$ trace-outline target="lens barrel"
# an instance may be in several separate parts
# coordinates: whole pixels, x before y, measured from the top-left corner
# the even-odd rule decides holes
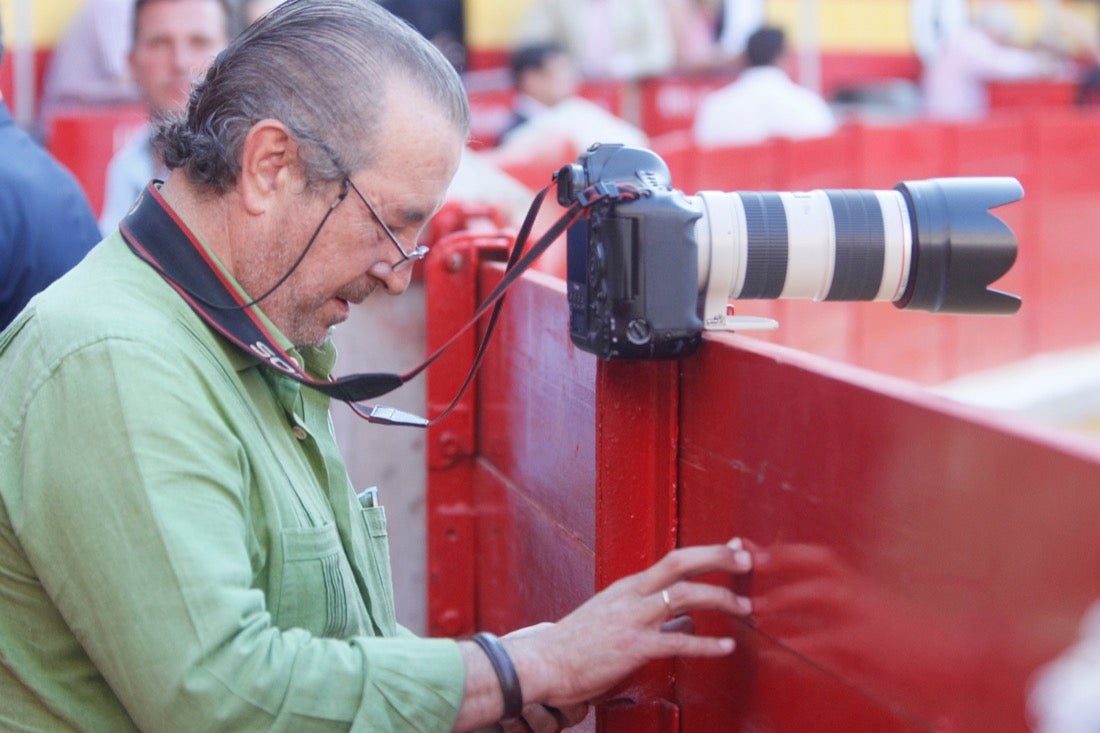
[[[1019,297],[989,289],[989,285],[1005,274],[1015,261],[1016,241],[1011,229],[988,210],[1018,200],[1024,192],[1013,178],[952,178],[901,183],[892,191],[847,189],[800,192],[699,192],[689,203],[701,213],[694,226],[699,249],[700,287],[705,293],[716,287],[733,299],[809,299],[819,301],[890,301],[902,308],[936,312],[1006,314],[1018,311]]]

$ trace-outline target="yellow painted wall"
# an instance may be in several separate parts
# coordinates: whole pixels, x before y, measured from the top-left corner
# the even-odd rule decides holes
[[[530,0],[466,0],[465,10],[466,18],[467,42],[470,46],[480,48],[507,48],[511,46],[515,30],[530,4]]]
[[[833,51],[851,52],[856,50],[877,53],[902,52],[911,48],[908,14],[908,2],[887,0],[823,0],[819,6],[819,32],[823,48]],[[799,45],[801,20],[800,0],[769,0],[767,7],[768,21],[789,30],[795,46]]]
[[[908,0],[821,0],[819,30],[823,50],[831,52],[908,53],[911,49]],[[498,49],[511,47],[515,29],[532,0],[467,0],[467,26],[470,45],[476,48]],[[800,21],[800,0],[767,0],[767,13],[769,21],[789,29],[797,46]],[[1010,0],[1023,28],[1032,33],[1038,25],[1041,9],[1040,0]],[[1097,3],[1087,0],[1070,0],[1063,3],[1065,7],[1078,13],[1089,22],[1096,24]]]
[[[908,14],[908,0],[820,0],[820,31],[823,49],[827,51],[903,53],[910,49]],[[476,48],[498,49],[510,47],[516,28],[532,0],[467,0],[467,24],[470,45]],[[13,21],[15,6],[31,11],[32,41],[37,48],[54,45],[85,0],[0,0],[0,16],[5,20],[4,40],[10,47],[13,42]],[[769,20],[790,30],[798,44],[799,0],[768,0],[767,9]],[[1024,28],[1035,28],[1039,22],[1040,0],[1011,0]],[[1065,5],[1093,23],[1097,17],[1097,3],[1087,0],[1069,0]]]
[[[30,14],[31,40],[34,47],[39,48],[52,47],[63,34],[76,11],[83,5],[84,0],[0,0],[0,16],[4,24],[4,40],[7,47],[14,47],[15,31],[13,27],[17,6],[20,12]]]

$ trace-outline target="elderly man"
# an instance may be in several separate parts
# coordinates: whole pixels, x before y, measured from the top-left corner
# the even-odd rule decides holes
[[[225,47],[229,40],[230,8],[227,0],[133,0],[133,41],[128,57],[130,70],[154,121],[175,114],[185,109],[194,79],[203,73],[216,54]],[[114,155],[107,168],[104,205],[98,222],[103,234],[109,234],[133,204],[138,195],[151,179],[164,177],[166,173],[163,162],[151,145],[152,125],[146,125]]]
[[[289,0],[243,33],[214,63],[192,96],[186,119],[160,126],[156,137],[171,173],[80,266],[52,287],[0,337],[0,664],[0,726],[36,730],[471,730],[504,718],[537,731],[556,730],[584,717],[587,702],[647,660],[669,656],[729,654],[733,641],[660,630],[668,616],[703,608],[744,615],[748,604],[727,588],[689,580],[700,572],[746,572],[752,559],[736,544],[679,549],[639,575],[624,578],[555,624],[542,624],[499,639],[486,633],[467,640],[417,638],[395,623],[383,512],[372,491],[354,492],[333,439],[326,395],[306,382],[324,389],[334,360],[329,330],[377,288],[400,294],[409,283],[409,260],[424,255],[416,237],[443,199],[467,135],[469,109],[459,77],[435,47],[374,3],[363,0]],[[258,341],[230,338],[243,327]]]

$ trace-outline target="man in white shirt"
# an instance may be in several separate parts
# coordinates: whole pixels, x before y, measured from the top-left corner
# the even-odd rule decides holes
[[[801,138],[826,136],[834,132],[837,125],[835,117],[826,103],[819,95],[793,82],[782,66],[787,58],[785,33],[779,28],[765,27],[753,33],[747,41],[745,53],[746,67],[734,82],[704,97],[696,116],[693,129],[696,142],[705,147],[755,144],[772,137]]]
[[[134,0],[133,42],[129,55],[130,69],[153,119],[181,111],[186,105],[194,79],[202,73],[217,54],[229,41],[230,9],[226,0]],[[99,221],[100,230],[105,235],[112,232],[151,179],[165,177],[166,170],[150,144],[151,127],[147,125],[116,153],[107,167],[105,198]]]
[[[537,157],[540,153],[555,153],[568,150],[567,156],[578,155],[595,142],[616,143],[642,148],[648,144],[647,136],[638,128],[578,94],[579,75],[565,48],[554,41],[521,47],[511,55],[511,69],[517,94],[512,123],[502,134],[496,157],[503,160]]]

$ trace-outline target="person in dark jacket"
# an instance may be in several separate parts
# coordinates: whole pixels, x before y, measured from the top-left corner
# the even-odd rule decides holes
[[[32,297],[74,266],[100,239],[99,230],[87,199],[75,178],[14,122],[0,94],[0,329],[5,328]],[[5,55],[0,31],[0,63]]]

